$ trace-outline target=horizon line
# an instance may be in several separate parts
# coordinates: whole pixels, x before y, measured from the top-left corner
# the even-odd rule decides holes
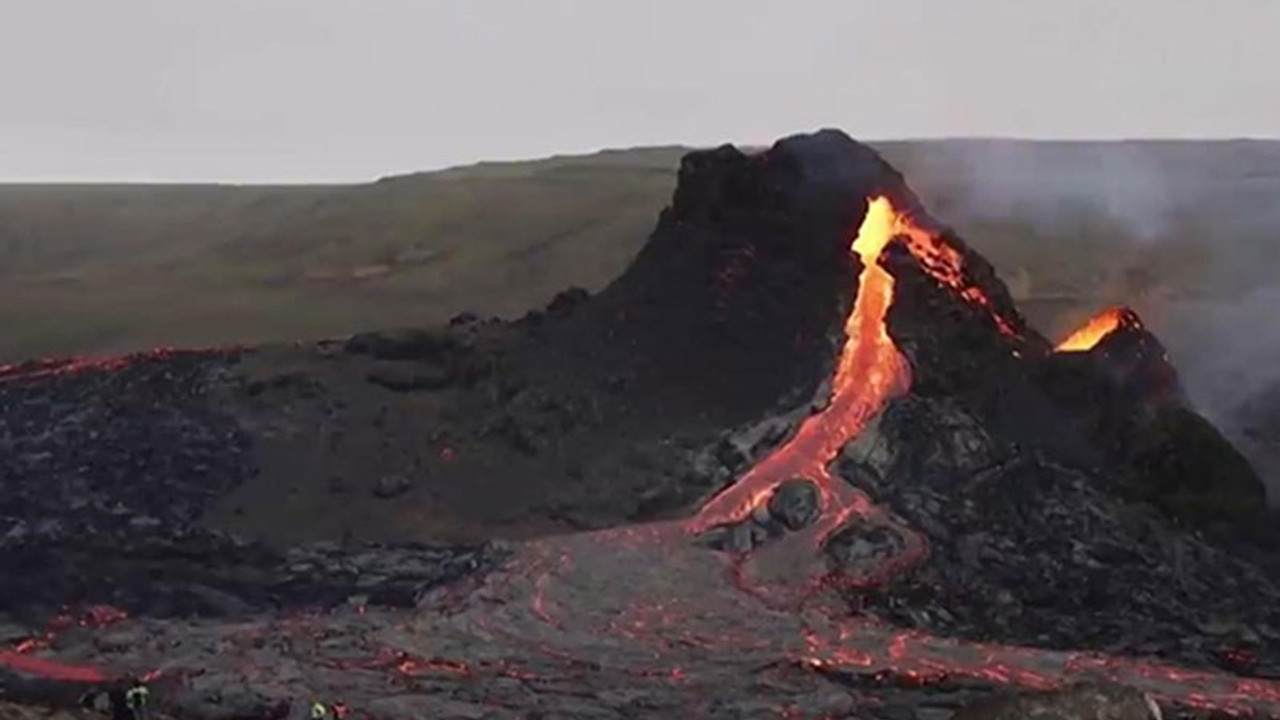
[[[487,159],[416,169],[397,170],[361,179],[234,179],[129,177],[88,179],[64,178],[0,178],[0,187],[60,186],[65,187],[242,187],[273,188],[332,187],[360,186],[392,179],[493,166],[588,158],[610,153],[669,150],[696,150],[728,145],[757,149],[770,147],[776,140],[764,143],[724,141],[716,143],[668,143],[625,146],[607,146],[592,150],[564,151],[546,154]],[[869,137],[859,138],[850,134],[854,139],[867,144],[965,142],[1004,142],[1046,144],[1131,144],[1153,143],[1180,144],[1280,143],[1280,136],[1109,136],[1047,137],[1004,135],[951,135],[875,138]]]

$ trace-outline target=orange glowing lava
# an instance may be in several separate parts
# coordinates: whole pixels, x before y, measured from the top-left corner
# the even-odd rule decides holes
[[[847,441],[856,436],[890,399],[906,391],[910,380],[910,368],[888,335],[885,320],[894,292],[894,278],[877,262],[881,252],[894,238],[915,230],[908,217],[899,214],[886,197],[873,198],[850,249],[859,256],[862,266],[857,296],[845,326],[846,339],[835,369],[830,404],[820,413],[807,418],[790,441],[759,463],[736,483],[709,501],[691,521],[691,531],[701,532],[716,526],[741,522],[768,499],[779,484],[791,478],[805,478],[817,483],[822,514],[814,532],[819,543],[853,514],[863,514],[870,508],[866,497],[830,474],[827,467]]]
[[[1141,322],[1135,313],[1127,307],[1115,306],[1100,312],[1058,344],[1055,349],[1056,352],[1084,352],[1090,350],[1113,332],[1123,327],[1138,329],[1142,327]]]
[[[783,547],[819,549],[854,516],[867,526],[876,525],[896,530],[904,547],[892,561],[882,563],[864,578],[847,574],[839,581],[859,587],[877,584],[923,560],[929,550],[923,537],[872,503],[866,494],[832,474],[827,468],[845,445],[859,434],[887,403],[910,388],[911,368],[888,333],[886,318],[894,297],[895,279],[879,262],[882,251],[894,240],[901,243],[930,277],[968,303],[986,310],[1004,337],[1020,338],[1015,324],[999,314],[988,296],[968,279],[963,255],[942,237],[920,226],[910,215],[896,209],[889,198],[880,196],[869,199],[865,216],[849,248],[859,257],[862,269],[853,308],[845,323],[845,340],[834,372],[830,402],[823,411],[806,419],[789,442],[762,460],[731,486],[713,498],[685,525],[688,531],[697,534],[717,527],[741,523],[756,510],[766,505],[778,486],[789,479],[803,478],[815,483],[818,493],[819,518],[814,524],[767,549],[775,568],[790,567],[788,572],[813,559],[785,551]],[[761,569],[757,563],[753,581],[745,582],[744,568],[738,567],[739,585],[760,588]],[[810,578],[810,587],[832,581],[830,575]]]
[[[919,263],[921,268],[939,283],[955,291],[962,299],[987,311],[1000,332],[1007,337],[1016,338],[1022,336],[1013,323],[998,312],[989,297],[979,287],[968,282],[965,276],[963,255],[938,235],[918,226],[908,218],[899,215],[893,233],[905,237],[907,249]]]

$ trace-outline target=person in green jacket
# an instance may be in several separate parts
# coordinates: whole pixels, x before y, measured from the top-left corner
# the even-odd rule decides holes
[[[150,700],[150,689],[139,679],[134,679],[125,695],[126,704],[136,720],[149,720]]]
[[[331,720],[331,717],[327,707],[323,703],[316,701],[311,705],[310,718],[312,720]]]

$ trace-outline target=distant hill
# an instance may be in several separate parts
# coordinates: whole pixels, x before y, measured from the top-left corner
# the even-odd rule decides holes
[[[644,242],[674,186],[674,171],[686,149],[674,146],[611,151],[525,162],[486,163],[347,186],[0,185],[0,362],[53,354],[118,352],[156,345],[200,345],[340,335],[372,327],[438,322],[464,310],[512,317],[540,305],[569,284],[599,289],[621,271]],[[1017,294],[1036,297],[1028,312],[1052,319],[1062,308],[1139,295],[1240,293],[1267,282],[1280,262],[1280,142],[1038,143],[990,139],[876,143],[932,207],[994,261]]]

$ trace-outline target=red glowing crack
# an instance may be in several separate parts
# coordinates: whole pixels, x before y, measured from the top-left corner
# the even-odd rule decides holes
[[[106,681],[110,676],[100,668],[87,665],[80,665],[44,658],[21,652],[7,651],[0,651],[0,666],[24,674],[60,681],[76,683],[97,683]]]
[[[203,355],[232,352],[244,349],[237,346],[179,349],[168,347],[161,347],[120,356],[55,358],[50,358],[24,363],[0,364],[0,383],[15,381],[81,374],[91,372],[115,372],[143,362],[166,360],[184,356]]]

